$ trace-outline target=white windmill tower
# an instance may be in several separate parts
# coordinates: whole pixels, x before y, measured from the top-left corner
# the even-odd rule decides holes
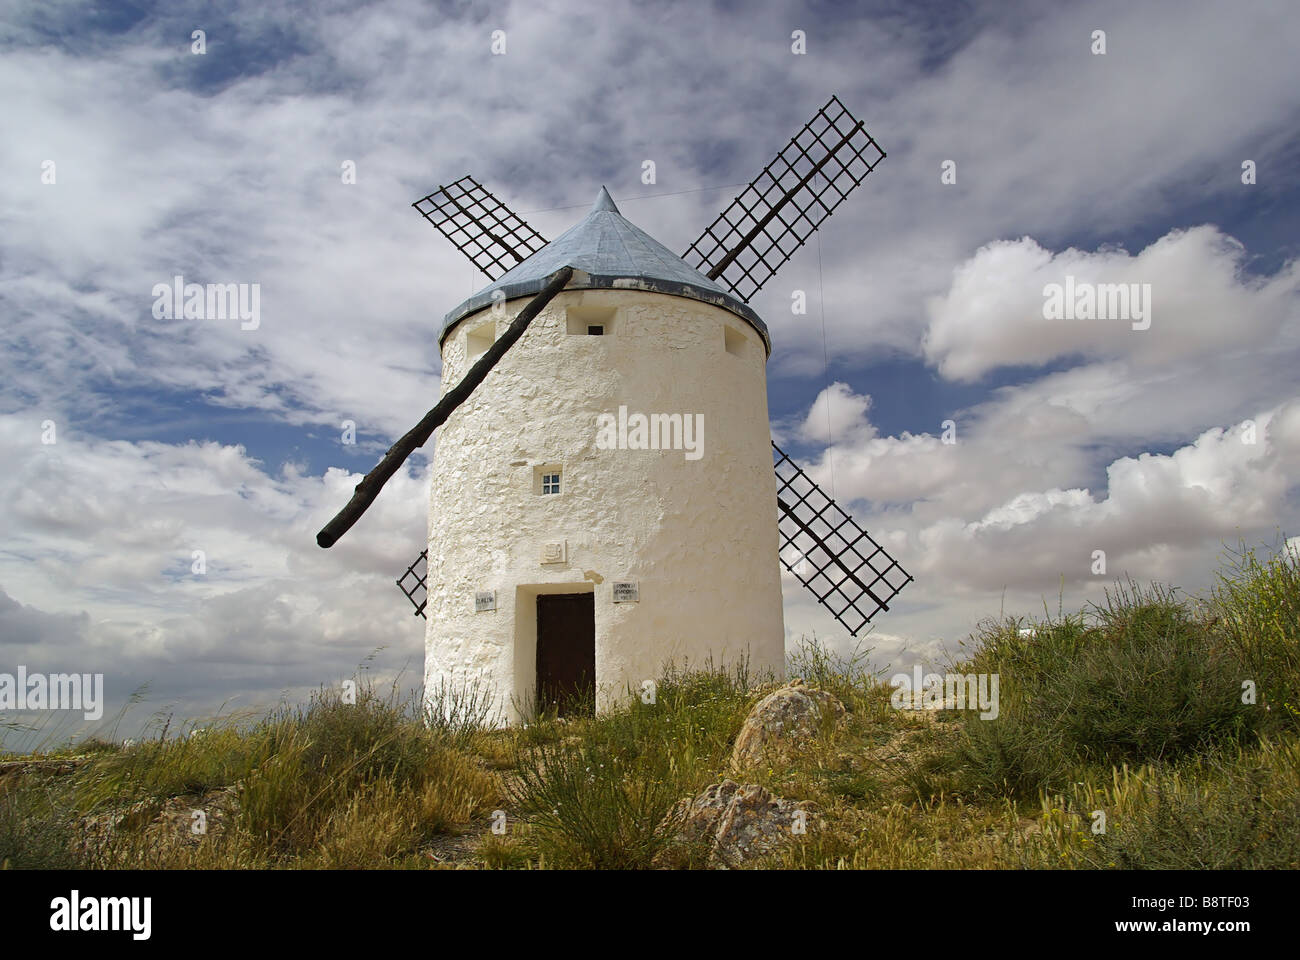
[[[603,187],[588,216],[550,244],[469,176],[416,202],[415,207],[494,281],[447,314],[440,338],[443,395],[437,405],[362,482],[348,506],[317,536],[328,547],[352,525],[411,451],[440,426],[430,497],[428,548],[398,583],[427,622],[425,690],[480,684],[510,720],[526,705],[611,705],[659,675],[666,662],[725,664],[745,657],[753,667],[783,670],[784,631],[778,558],[855,635],[912,578],[769,440],[765,367],[772,346],[766,327],[747,302],[885,154],[834,96],[686,252],[679,258],[623,217]]]

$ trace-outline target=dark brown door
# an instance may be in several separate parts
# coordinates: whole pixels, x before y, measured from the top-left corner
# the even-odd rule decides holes
[[[557,708],[564,715],[593,714],[595,697],[594,602],[594,593],[541,595],[537,599],[537,686],[539,705],[543,710]]]

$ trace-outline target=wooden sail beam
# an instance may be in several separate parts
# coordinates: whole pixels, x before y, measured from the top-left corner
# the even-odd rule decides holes
[[[890,606],[883,600],[855,574],[805,522],[798,517],[791,506],[778,496],[778,504],[780,508],[797,526],[801,531],[811,538],[815,546],[821,549],[824,554],[837,566],[844,572],[849,579],[877,604],[878,608],[888,611]]]
[[[453,388],[447,392],[422,420],[390,448],[380,462],[357,485],[350,501],[317,535],[317,544],[323,548],[329,548],[349,530],[375,500],[383,486],[398,470],[414,450],[424,445],[435,429],[444,423],[452,412],[467,399],[501,358],[521,337],[531,322],[572,278],[573,268],[566,266],[551,274],[546,285],[518,314],[502,336],[496,340]]]
[[[812,180],[812,179],[865,124],[859,119],[854,125],[825,156],[820,159],[793,187],[786,191],[782,197],[730,251],[707,273],[707,277],[712,280],[718,279],[735,258],[759,236],[770,222],[791,199]]]

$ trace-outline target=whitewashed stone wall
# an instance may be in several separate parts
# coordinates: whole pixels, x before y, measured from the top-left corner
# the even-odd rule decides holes
[[[660,672],[664,663],[723,664],[747,653],[754,668],[784,669],[784,632],[763,342],[753,327],[726,310],[689,299],[633,290],[591,290],[560,293],[437,435],[431,495],[425,689],[478,681],[489,684],[506,720],[518,719],[512,705],[531,699],[535,683],[536,601],[537,594],[595,592],[597,709],[605,709]],[[631,413],[703,414],[703,456],[689,461],[682,450],[605,450],[597,446],[598,415],[617,412],[621,404]],[[466,371],[466,333],[493,319],[489,310],[464,318],[444,341],[442,390],[450,389]],[[605,336],[569,335],[568,311],[616,309]],[[560,466],[562,494],[538,494],[537,467]],[[613,581],[638,582],[639,603],[612,603]],[[567,548],[564,563],[541,564],[543,545],[562,540]],[[510,301],[495,322],[498,336],[529,298]],[[475,613],[475,592],[494,590],[496,611]],[[741,352],[728,352],[726,329]]]

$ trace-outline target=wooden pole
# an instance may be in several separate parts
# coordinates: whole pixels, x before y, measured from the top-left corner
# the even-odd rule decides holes
[[[511,346],[520,339],[530,323],[563,288],[572,276],[573,268],[566,266],[551,275],[547,284],[519,313],[503,335],[495,341],[454,387],[446,393],[421,421],[390,448],[380,462],[357,485],[350,501],[317,535],[317,544],[323,548],[328,548],[350,529],[376,498],[384,485],[396,472],[415,449],[423,446],[435,429],[444,423],[452,412],[467,399]]]

